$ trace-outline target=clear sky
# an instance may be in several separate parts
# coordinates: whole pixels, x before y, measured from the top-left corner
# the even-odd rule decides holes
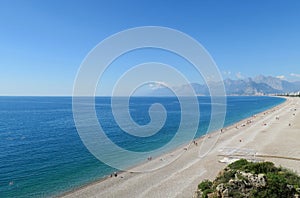
[[[225,78],[252,77],[261,74],[282,77],[288,80],[300,80],[300,1],[252,0],[243,1],[237,0],[216,1],[210,0],[203,1],[199,0],[191,1],[157,0],[115,1],[111,0],[103,1],[83,1],[59,0],[27,1],[0,0],[0,95],[71,95],[74,81],[78,69],[82,61],[89,51],[105,38],[122,30],[139,26],[163,26],[176,29],[193,37],[205,47],[214,59]]]

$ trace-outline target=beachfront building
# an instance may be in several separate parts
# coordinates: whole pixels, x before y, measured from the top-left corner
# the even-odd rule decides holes
[[[278,94],[278,96],[282,96],[293,97],[300,97],[300,91],[296,92],[295,92],[280,94]]]

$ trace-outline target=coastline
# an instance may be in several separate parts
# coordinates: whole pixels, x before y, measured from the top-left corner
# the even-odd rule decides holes
[[[148,175],[155,174],[155,172],[145,173],[132,173],[128,172],[121,172],[117,178],[113,178],[107,177],[102,179],[80,187],[73,190],[58,196],[61,197],[82,197],[82,196],[86,197],[95,196],[107,197],[111,195],[114,196],[118,196],[118,189],[126,184],[129,180],[132,186],[140,186],[139,182],[141,178],[150,179]],[[222,141],[224,145],[224,136],[228,136],[228,132],[229,133],[236,130],[236,126],[240,126],[243,131],[247,130],[260,121],[262,121],[258,118],[267,117],[271,114],[273,114],[287,106],[291,103],[292,99],[288,98],[284,102],[272,108],[258,114],[254,117],[250,117],[242,120],[229,126],[225,127],[223,132],[217,141],[219,145]],[[196,146],[190,144],[181,147],[161,156],[154,159],[150,162],[136,166],[141,169],[161,163],[160,159],[166,160],[173,157],[176,152],[182,153],[190,155],[189,159],[193,159],[197,158],[196,162],[189,163],[188,161],[184,164],[188,164],[188,166],[184,166],[182,170],[186,169],[194,164],[198,163],[199,159],[194,154],[191,158],[190,152],[198,153],[190,150],[195,150]],[[224,165],[215,160],[216,161],[212,163],[219,165],[212,171],[200,172],[198,182],[200,182],[202,174],[204,178],[213,178]],[[212,162],[211,156],[217,157],[216,148],[209,155],[199,160],[204,161],[208,160],[208,162]],[[217,137],[221,132],[218,131],[210,133],[210,141]],[[195,140],[199,145],[205,140],[205,136],[201,136]],[[147,194],[143,193],[146,197],[152,197],[148,195],[152,190],[146,190]],[[249,119],[255,120],[251,123],[246,124]],[[182,151],[185,147],[189,147],[187,151],[183,152]],[[164,171],[165,167],[156,171],[158,172]],[[176,170],[171,173],[175,176],[178,171]],[[177,160],[170,165],[178,163],[181,160]],[[125,189],[120,189],[120,195]],[[192,189],[189,193],[193,193]],[[128,197],[131,196],[129,192]],[[102,191],[104,194],[101,196]],[[154,187],[151,185],[151,189]],[[197,186],[191,186],[194,188]],[[137,182],[136,185],[133,183]],[[251,136],[250,134],[247,135]]]
[[[133,183],[137,182],[135,186],[140,186],[139,182],[141,177],[145,177],[145,179],[150,179],[148,176],[156,172],[138,173],[134,173],[130,171],[125,172],[121,172],[117,178],[113,178],[107,177],[80,187],[60,195],[58,196],[61,197],[108,197],[112,196],[117,197],[123,193],[124,189],[120,190],[118,194],[118,189],[126,186],[126,182],[134,180]],[[174,154],[180,154],[185,153],[189,155],[189,159],[191,159],[191,152],[193,153],[192,159],[197,159],[190,163],[187,162],[182,165],[188,164],[188,166],[196,164],[200,159],[203,164],[212,164],[212,156],[219,159],[221,158],[217,156],[217,152],[216,148],[209,153],[209,155],[203,158],[199,158],[198,153],[199,152],[191,151],[199,148],[191,144],[185,144],[185,145],[175,149],[172,151],[156,158],[149,162],[137,165],[140,169],[147,168],[152,166],[156,163],[160,163],[159,159],[163,158],[165,160],[174,157]],[[247,120],[252,118],[257,119],[273,114],[278,111],[290,104],[292,99],[286,97],[286,101],[276,106],[269,109],[258,114],[254,117],[249,117],[231,125],[225,127],[223,132],[218,140],[218,145],[220,142],[224,144],[224,136],[228,136],[231,132],[236,130],[236,126],[241,126],[245,124],[244,128],[240,129],[244,131],[253,125],[257,124],[253,122],[247,126]],[[218,160],[215,160],[214,165],[214,171],[200,171],[197,183],[200,182],[201,178],[210,179],[214,178],[220,169],[221,170],[226,164],[219,163]],[[217,131],[209,133],[210,137],[202,136],[194,140],[200,145],[205,140],[215,140],[214,138],[218,137],[221,131]],[[146,190],[147,194],[143,193],[141,197],[154,197],[158,194],[152,196],[150,190]],[[185,192],[188,194],[193,193],[197,185],[195,184],[190,191]],[[165,167],[156,171],[157,172],[163,173],[166,167]],[[175,175],[179,171],[173,170],[172,174]],[[134,195],[129,194],[124,197],[130,197]],[[188,151],[183,152],[184,148],[188,148]],[[162,190],[164,195],[166,190]],[[176,158],[176,160],[175,164],[178,163]],[[197,171],[195,171],[196,176],[197,175]],[[160,194],[158,197],[162,197]],[[102,196],[102,191],[104,195]],[[186,167],[182,168],[185,169]]]

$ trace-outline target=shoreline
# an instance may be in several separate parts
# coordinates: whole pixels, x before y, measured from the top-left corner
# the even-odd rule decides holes
[[[285,98],[286,100],[279,104],[259,113],[254,116],[254,115],[251,116],[229,125],[226,126],[225,125],[221,133],[219,130],[211,132],[194,139],[194,141],[198,143],[200,147],[203,143],[203,141],[207,140],[209,135],[209,139],[213,139],[217,137],[217,142],[220,141],[218,136],[221,136],[227,132],[227,131],[234,130],[238,126],[239,129],[245,129],[251,125],[252,124],[248,122],[250,118],[251,119],[255,119],[259,117],[264,116],[277,110],[281,108],[286,105],[289,101],[289,98],[283,97],[280,98]],[[172,157],[174,157],[174,153],[180,152],[179,153],[179,157],[192,147],[194,146],[192,142],[190,143],[181,145],[181,146],[172,150],[167,153],[160,155],[152,160],[150,161],[146,161],[133,167],[134,168],[138,168],[142,169],[145,167],[153,166],[152,162],[156,162],[160,160],[158,159],[166,159]],[[105,182],[109,182],[109,180],[114,180],[114,177],[111,178],[108,174],[108,176],[87,184],[79,187],[58,195],[57,197],[71,197],[77,193],[83,190],[83,191],[88,189],[89,188],[97,185],[101,185]],[[137,173],[130,171],[131,169],[127,171],[119,171],[118,173],[118,177],[116,178],[132,178],[142,173]],[[177,161],[177,157],[176,159],[171,162]]]

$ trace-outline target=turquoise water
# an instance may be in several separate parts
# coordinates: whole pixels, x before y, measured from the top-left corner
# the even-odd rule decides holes
[[[96,159],[85,147],[81,141],[75,127],[72,112],[72,97],[0,97],[0,197],[45,197],[54,196],[102,178],[115,170]],[[133,120],[140,124],[147,124],[150,120],[147,110],[152,103],[162,103],[167,111],[167,121],[159,133],[149,138],[137,138],[122,132],[112,117],[109,97],[98,97],[96,101],[96,109],[99,120],[108,137],[121,147],[138,152],[158,148],[170,141],[175,134],[180,122],[180,106],[176,98],[147,98],[139,97],[130,99],[130,111]],[[272,97],[227,97],[227,111],[225,125],[229,125],[282,103],[285,99]],[[209,123],[210,113],[210,97],[199,97],[201,115],[199,128],[195,137],[203,135],[206,131]]]

